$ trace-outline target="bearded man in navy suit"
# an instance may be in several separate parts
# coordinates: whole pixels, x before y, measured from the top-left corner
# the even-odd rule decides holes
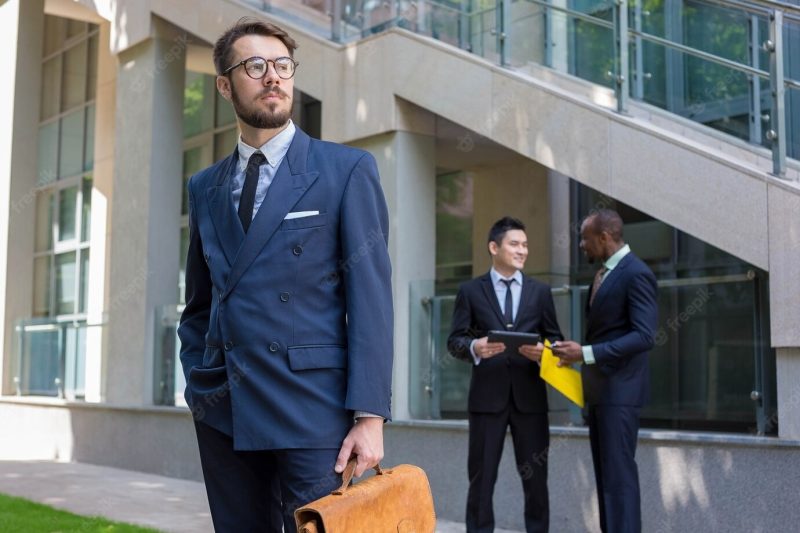
[[[529,251],[525,229],[521,221],[506,216],[496,222],[489,231],[488,249],[492,259],[492,267],[488,273],[462,285],[456,299],[448,348],[452,356],[472,364],[472,373],[468,400],[469,420],[469,441],[468,464],[469,486],[466,515],[466,528],[469,533],[488,533],[494,531],[493,494],[506,433],[511,428],[517,466],[522,480],[524,496],[524,515],[527,533],[539,533],[549,531],[549,507],[547,483],[547,466],[549,441],[548,408],[545,384],[539,375],[539,366],[543,345],[522,345],[517,353],[507,349],[503,343],[488,342],[487,334],[491,329],[540,334],[552,342],[562,337],[557,321],[550,287],[521,273]]]
[[[282,28],[256,20],[244,19],[225,32],[214,45],[217,90],[234,105],[241,135],[233,154],[193,176],[189,182],[190,240],[186,269],[186,306],[180,321],[181,359],[187,383],[186,399],[194,415],[200,454],[214,525],[217,532],[295,531],[293,510],[327,493],[340,484],[339,474],[352,454],[357,456],[357,477],[383,457],[382,423],[390,417],[390,393],[393,352],[393,318],[390,263],[387,249],[388,217],[374,157],[363,151],[310,138],[291,122],[295,42]]]
[[[552,352],[561,359],[558,365],[582,362],[582,379],[587,407],[591,449],[595,473],[601,530],[605,533],[635,533],[641,531],[640,491],[635,455],[640,411],[649,394],[648,352],[652,349],[657,322],[656,280],[652,271],[633,253],[623,239],[623,221],[614,210],[602,209],[588,216],[582,223],[580,247],[591,262],[600,261],[602,265],[595,275],[586,306],[587,321],[586,342],[583,346],[573,341],[557,342]]]

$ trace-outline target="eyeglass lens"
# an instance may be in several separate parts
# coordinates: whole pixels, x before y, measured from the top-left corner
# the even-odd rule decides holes
[[[251,78],[260,79],[266,75],[268,68],[269,61],[259,57],[252,57],[245,64],[245,68],[247,73]],[[274,67],[278,76],[283,79],[291,78],[294,72],[295,65],[291,58],[285,57],[281,57],[273,61]]]

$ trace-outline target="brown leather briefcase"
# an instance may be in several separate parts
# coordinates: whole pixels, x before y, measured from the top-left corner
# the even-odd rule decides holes
[[[415,465],[401,464],[389,470],[375,466],[376,476],[350,486],[357,460],[351,458],[342,474],[342,486],[330,494],[295,510],[295,519],[299,533],[434,533],[436,523],[432,496],[426,473]]]

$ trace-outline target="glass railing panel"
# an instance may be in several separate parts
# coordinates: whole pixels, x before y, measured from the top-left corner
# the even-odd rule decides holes
[[[746,432],[764,431],[758,425],[758,418],[766,412],[774,412],[774,373],[759,374],[758,370],[775,358],[764,339],[768,326],[761,295],[767,285],[753,272],[732,275],[660,280],[658,292],[659,323],[650,357],[651,398],[642,413],[644,427],[658,427]],[[446,344],[450,329],[455,295],[434,295],[433,281],[412,283],[411,291],[409,360],[411,412],[413,417],[427,419],[466,419],[471,365],[450,356]],[[558,320],[565,338],[583,339],[585,334],[584,312],[588,286],[572,286],[552,289]],[[548,388],[551,424],[581,424],[581,411],[558,393]],[[753,390],[762,391],[762,407],[750,398]]]
[[[548,29],[548,21],[545,15],[545,8],[538,4],[524,0],[512,2],[510,6],[510,27],[506,34],[510,35],[508,42],[507,61],[510,67],[523,67],[530,63],[547,64],[546,33]]]
[[[180,342],[177,333],[181,313],[183,309],[183,305],[165,305],[156,309],[155,318],[154,375],[153,400],[156,405],[172,405],[187,406],[183,396],[186,383],[180,360]]]
[[[13,361],[12,372],[16,395],[25,396],[50,396],[73,400],[85,398],[87,335],[90,328],[101,328],[103,325],[89,325],[82,321],[74,322],[59,322],[49,319],[33,319],[18,322],[15,329],[16,333],[15,346],[16,356]]]
[[[756,385],[756,362],[767,355],[758,353],[762,348],[758,330],[757,280],[748,276],[727,276],[715,279],[675,280],[662,282],[658,293],[660,321],[650,359],[651,385],[651,399],[642,411],[643,425],[651,427],[669,427],[677,429],[712,429],[756,432],[756,405],[750,396]]]
[[[429,0],[412,2],[408,6],[401,10],[399,22],[399,26],[423,35],[429,36],[441,41],[460,48],[469,49],[469,43],[468,30],[470,18],[463,2],[448,0]]]
[[[477,7],[468,14],[469,36],[469,41],[468,50],[496,64],[500,64],[500,51],[498,45],[498,34],[501,30],[498,15],[497,2],[486,0],[484,1],[476,2]]]

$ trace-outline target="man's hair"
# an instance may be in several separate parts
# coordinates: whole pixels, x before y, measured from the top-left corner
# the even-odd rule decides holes
[[[494,223],[489,232],[487,244],[494,241],[498,246],[502,244],[502,241],[506,233],[511,230],[518,230],[525,231],[525,225],[519,220],[509,216],[505,216]]]
[[[298,46],[295,40],[284,30],[278,26],[252,17],[243,17],[222,34],[216,42],[213,51],[213,59],[216,71],[220,74],[231,66],[232,58],[231,59],[233,45],[240,38],[247,35],[258,35],[268,37],[274,37],[280,40],[287,48],[291,57]]]
[[[591,229],[597,233],[606,232],[616,242],[621,242],[623,239],[623,220],[617,212],[611,209],[604,208],[591,213],[585,219],[591,219]]]

